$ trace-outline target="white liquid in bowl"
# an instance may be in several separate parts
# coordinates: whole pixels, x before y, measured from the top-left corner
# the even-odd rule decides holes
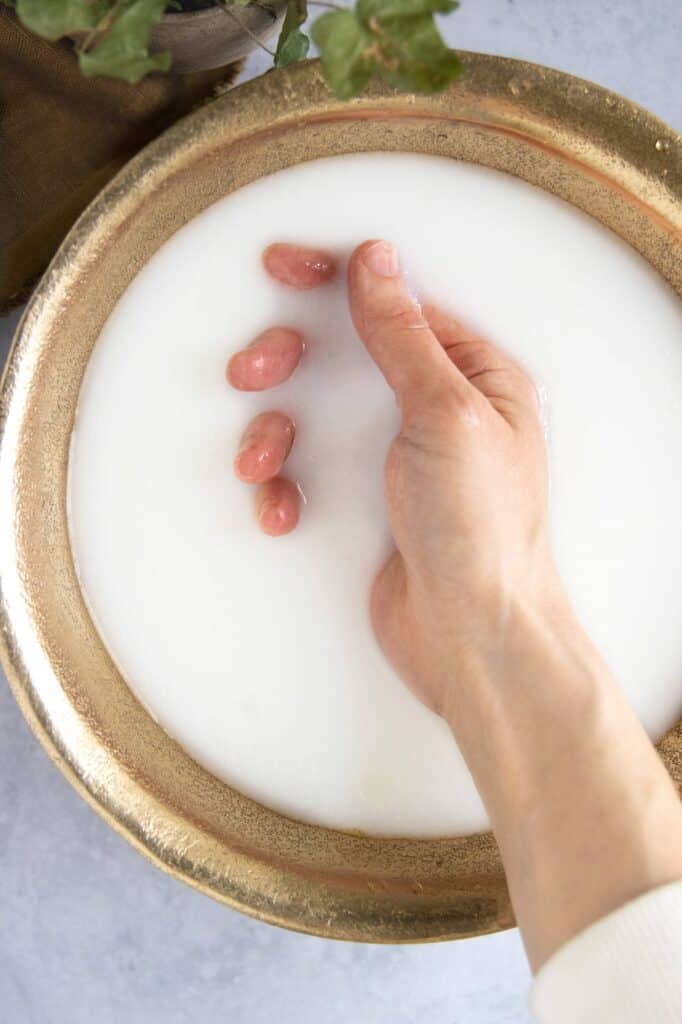
[[[216,204],[177,233],[152,259],[119,300],[97,343],[83,384],[70,463],[70,521],[73,549],[84,593],[100,633],[132,689],[160,723],[205,767],[259,801],[305,821],[381,834],[424,836],[473,832],[488,826],[483,806],[447,728],[400,685],[375,645],[366,613],[370,583],[390,547],[382,495],[382,463],[397,422],[394,400],[353,332],[342,282],[300,295],[270,283],[260,265],[260,251],[273,240],[319,244],[344,257],[366,237],[387,237],[399,246],[416,292],[449,308],[521,359],[547,394],[555,544],[559,565],[582,620],[605,655],[650,734],[656,738],[681,714],[682,700],[682,309],[676,297],[641,258],[600,225],[560,201],[511,177],[439,158],[380,153],[316,161],[267,177]],[[253,414],[269,407],[290,412],[299,431],[288,469],[308,497],[299,528],[285,539],[262,536],[251,515],[252,494],[232,474],[231,464],[241,430]],[[277,323],[298,325],[307,333],[305,359],[292,379],[268,395],[244,395],[230,390],[223,377],[227,358],[264,328]]]

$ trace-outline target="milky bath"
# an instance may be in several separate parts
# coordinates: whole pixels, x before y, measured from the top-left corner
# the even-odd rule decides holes
[[[379,154],[320,160],[272,175],[211,207],[167,242],[126,290],[101,333],[84,379],[73,438],[69,479],[69,519],[75,563],[92,617],[127,682],[153,716],[205,767],[256,799],[298,819],[378,834],[429,836],[476,831],[488,825],[483,807],[447,728],[400,685],[375,645],[366,610],[371,579],[390,548],[382,495],[382,462],[398,422],[394,400],[351,328],[342,280],[299,295],[267,279],[259,254],[272,241],[293,241],[330,248],[342,261],[363,238],[386,237],[399,246],[415,294],[443,305],[514,354],[530,371],[544,394],[552,473],[552,518],[557,560],[580,617],[609,662],[651,736],[658,737],[682,711],[682,308],[655,271],[613,234],[561,201],[506,175],[433,157]],[[285,472],[299,482],[307,500],[298,529],[283,539],[265,537],[253,522],[251,493],[232,473],[232,458],[245,423],[265,408],[288,412],[297,422],[297,441]],[[224,382],[226,360],[261,331],[278,322],[302,328],[307,350],[294,377],[270,393],[237,393]]]

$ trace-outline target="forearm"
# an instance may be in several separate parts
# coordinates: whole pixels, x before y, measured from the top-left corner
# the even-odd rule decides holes
[[[555,949],[591,922],[652,887],[682,877],[682,812],[677,794],[652,745],[597,653],[568,610],[554,615],[534,614],[515,606],[506,618],[502,638],[489,645],[478,665],[469,668],[466,687],[458,687],[459,704],[450,708],[447,716],[488,809],[504,861],[514,906],[533,967],[538,968]]]
[[[368,241],[355,251],[348,267],[350,310],[357,332],[395,394],[401,413],[401,430],[389,450],[385,470],[386,501],[396,548],[375,580],[370,604],[378,641],[395,670],[419,698],[449,721],[489,811],[502,852],[517,916],[534,966],[539,966],[555,949],[583,927],[644,890],[682,876],[682,813],[674,790],[656,754],[607,670],[574,618],[551,563],[546,442],[534,383],[508,355],[443,311],[415,304],[404,285],[396,249],[386,242]]]

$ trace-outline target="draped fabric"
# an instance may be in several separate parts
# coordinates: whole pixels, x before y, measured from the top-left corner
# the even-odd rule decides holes
[[[153,74],[134,86],[111,78],[85,79],[80,72],[70,42],[51,44],[27,31],[7,8],[0,6],[0,314],[20,302],[28,288],[35,282],[79,213],[125,161],[170,124],[232,81],[240,66],[235,64],[217,70],[180,75]]]

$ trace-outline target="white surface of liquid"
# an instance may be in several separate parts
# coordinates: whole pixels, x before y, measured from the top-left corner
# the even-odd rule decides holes
[[[375,645],[366,613],[370,583],[390,547],[382,494],[382,463],[398,421],[393,398],[354,334],[348,315],[343,278],[312,293],[296,294],[269,281],[261,268],[260,251],[273,240],[327,246],[343,260],[366,237],[388,237],[400,247],[414,292],[450,309],[521,359],[548,397],[554,536],[559,566],[583,622],[606,657],[650,734],[658,738],[682,710],[682,312],[678,300],[644,261],[608,231],[562,202],[511,177],[437,158],[379,153],[317,161],[275,174],[222,200],[173,236],[134,280],[106,323],[86,373],[77,418],[70,466],[70,520],[75,561],[94,621],[126,680],[155,718],[205,767],[263,803],[302,820],[377,834],[428,836],[472,832],[487,826],[485,811],[447,728],[400,685]],[[239,434],[254,413],[271,407],[293,414],[299,433],[286,472],[301,484],[307,500],[298,530],[273,540],[259,533],[252,516],[252,493],[231,474]],[[262,396],[236,393],[224,381],[226,359],[264,328],[279,323],[301,326],[307,336],[305,358],[291,381]]]

